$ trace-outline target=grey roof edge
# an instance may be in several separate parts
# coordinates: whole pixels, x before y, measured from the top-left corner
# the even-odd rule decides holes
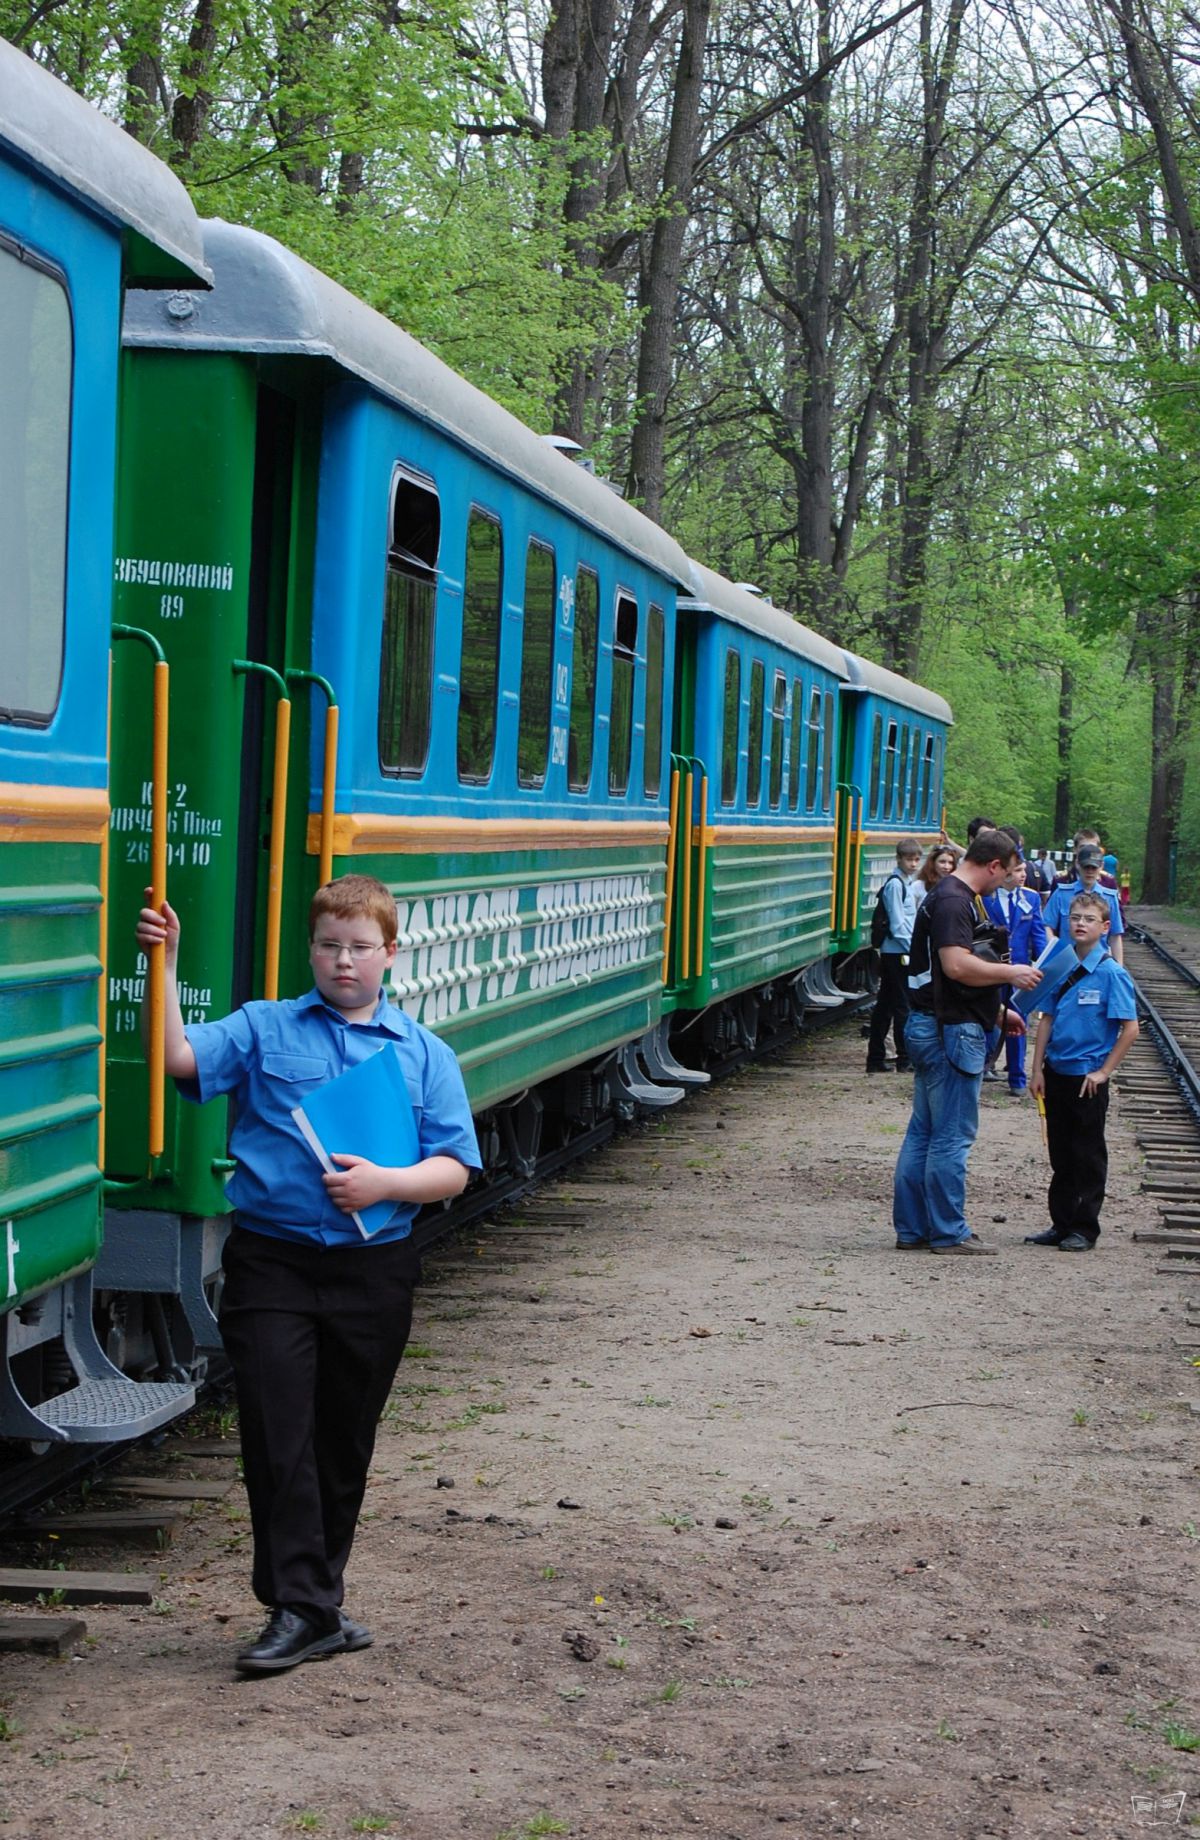
[[[800,654],[844,680],[849,675],[842,650],[782,609],[750,592],[702,564],[692,561],[690,565],[692,579],[690,593],[679,601],[680,612],[712,611],[749,631],[759,633]]]
[[[842,654],[848,667],[849,689],[876,693],[900,705],[949,725],[953,725],[953,714],[949,703],[938,694],[879,665],[843,648]]]
[[[45,171],[111,221],[134,230],[206,286],[211,276],[205,262],[200,220],[184,186],[159,159],[62,82],[8,42],[0,38],[0,141]]]
[[[203,222],[204,248],[215,277],[213,293],[164,301],[131,294],[126,301],[124,343],[130,347],[234,351],[324,358],[363,381],[385,398],[451,436],[542,497],[567,506],[582,522],[680,585],[688,584],[691,566],[683,549],[667,532],[565,456],[396,325],[267,234],[214,219]]]

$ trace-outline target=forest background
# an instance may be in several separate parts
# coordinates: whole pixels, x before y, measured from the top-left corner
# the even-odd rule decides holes
[[[1194,719],[1200,664],[1200,201],[1200,16],[1173,0],[454,0],[0,0],[0,32],[109,112],[180,174],[201,210],[270,232],[396,321],[540,431],[570,435],[620,488],[709,565],[760,589],[820,632],[939,689],[957,710],[947,769],[952,835],[978,810],[1023,826],[1030,844],[1059,844],[1078,823],[1097,826],[1147,900],[1166,899],[1175,839],[1179,898],[1200,898],[1200,745]]]

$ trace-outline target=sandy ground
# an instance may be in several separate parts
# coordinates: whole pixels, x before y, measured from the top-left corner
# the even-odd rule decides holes
[[[233,1461],[153,1457],[160,1472],[229,1479],[228,1499],[200,1505],[169,1552],[148,1558],[161,1590],[153,1610],[84,1609],[89,1636],[66,1660],[0,1655],[0,1832],[113,1840],[381,1832],[430,1840],[784,1837],[1125,1836],[1200,1814],[1200,1657],[1195,1646],[1200,1549],[1200,1331],[1186,1310],[1197,1279],[1156,1275],[1157,1251],[1130,1238],[1157,1217],[1138,1191],[1138,1154],[1114,1107],[1113,1176],[1100,1250],[1082,1259],[1022,1245],[1043,1224],[1044,1160],[1034,1108],[991,1086],[971,1171],[973,1222],[1001,1256],[956,1262],[892,1250],[889,1176],[907,1116],[908,1079],[863,1076],[863,1041],[848,1027],[805,1040],[783,1062],[742,1074],[602,1153],[573,1181],[431,1260],[413,1339],[378,1446],[347,1604],[376,1630],[375,1647],[267,1681],[237,1682],[231,1652],[260,1621],[247,1587],[246,1521]],[[142,1569],[147,1558],[108,1552],[73,1554],[71,1563]]]

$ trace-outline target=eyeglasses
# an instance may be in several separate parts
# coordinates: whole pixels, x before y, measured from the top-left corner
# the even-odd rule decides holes
[[[364,961],[380,951],[386,949],[385,942],[370,944],[361,942],[349,943],[327,940],[314,940],[312,947],[313,952],[337,960],[344,953],[348,953],[355,962]]]

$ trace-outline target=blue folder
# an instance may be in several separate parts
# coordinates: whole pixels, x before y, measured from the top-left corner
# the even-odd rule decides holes
[[[340,1168],[331,1161],[333,1154],[356,1155],[386,1167],[407,1167],[423,1159],[411,1100],[395,1048],[390,1043],[309,1095],[291,1114],[327,1173],[336,1173]],[[391,1220],[398,1203],[385,1199],[351,1216],[365,1238],[369,1238]]]
[[[1043,1008],[1048,998],[1078,966],[1080,961],[1072,943],[1067,940],[1059,939],[1047,944],[1036,961],[1036,966],[1043,972],[1042,982],[1031,991],[1015,990],[1010,1002],[1026,1019],[1034,1011]]]

